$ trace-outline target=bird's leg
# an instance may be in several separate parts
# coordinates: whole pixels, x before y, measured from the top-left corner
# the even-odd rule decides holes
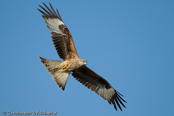
[[[64,67],[63,65],[63,70],[66,71],[68,70],[65,65]]]

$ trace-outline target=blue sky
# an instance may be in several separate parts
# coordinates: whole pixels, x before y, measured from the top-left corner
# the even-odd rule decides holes
[[[1,73],[0,90],[1,94],[0,105],[0,110],[1,116],[3,111],[19,111],[23,112],[44,111],[56,111],[58,116],[76,116],[81,115],[86,116],[90,115],[111,116],[165,116],[174,116],[173,106],[174,102],[174,15],[174,0],[168,0],[164,1],[160,0],[136,0],[128,1],[114,0],[94,1],[90,0],[86,1],[76,1],[48,0],[41,1],[37,0],[0,0],[0,30],[1,36],[0,49]],[[87,66],[103,77],[117,90],[125,96],[124,99],[129,103],[125,104],[127,108],[122,111],[115,111],[114,107],[90,90],[85,87],[74,79],[74,77],[70,76],[64,92],[56,85],[51,76],[40,61],[39,56],[50,59],[57,60],[61,60],[58,56],[51,39],[50,29],[48,30],[40,12],[36,10],[42,2],[49,3],[50,1],[54,8],[58,8],[62,18],[72,34],[77,51],[80,57],[88,61]]]

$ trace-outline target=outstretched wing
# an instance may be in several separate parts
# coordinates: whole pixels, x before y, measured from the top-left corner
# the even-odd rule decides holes
[[[103,78],[97,74],[87,67],[86,66],[82,66],[82,67],[72,72],[74,73],[72,74],[76,79],[77,80],[88,88],[95,92],[109,102],[109,104],[113,104],[115,109],[117,110],[116,103],[122,112],[122,110],[121,105],[126,108],[124,104],[123,103],[123,102],[127,102],[121,97],[124,95],[122,95],[118,92]]]
[[[46,8],[46,9],[43,7],[39,5],[42,9],[43,10],[37,9],[43,14],[42,17],[44,18],[48,28],[51,30],[53,30],[52,35],[52,39],[57,52],[60,58],[62,58],[64,60],[68,59],[66,58],[78,57],[73,40],[71,34],[68,29],[65,25],[57,9],[55,10],[57,11],[55,11],[50,3],[49,2],[51,9],[45,4],[43,3]]]

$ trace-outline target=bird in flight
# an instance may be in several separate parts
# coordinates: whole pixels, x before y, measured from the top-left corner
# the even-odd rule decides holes
[[[108,101],[109,104],[113,104],[115,109],[117,110],[117,105],[122,112],[122,110],[121,105],[126,108],[124,104],[122,103],[126,102],[122,97],[124,96],[117,91],[102,77],[97,74],[89,68],[85,65],[87,65],[87,61],[85,60],[80,58],[77,53],[73,40],[70,32],[64,23],[57,9],[55,11],[50,3],[49,2],[50,8],[44,3],[45,8],[40,5],[38,6],[40,6],[42,10],[38,9],[42,14],[43,19],[44,18],[47,25],[48,29],[52,30],[51,35],[53,43],[57,52],[59,56],[59,57],[64,60],[62,61],[51,60],[40,57],[41,61],[46,68],[48,72],[52,75],[53,79],[57,84],[60,87],[64,90],[65,86],[70,74],[72,73],[72,76],[78,81],[88,88],[95,92],[103,98]]]

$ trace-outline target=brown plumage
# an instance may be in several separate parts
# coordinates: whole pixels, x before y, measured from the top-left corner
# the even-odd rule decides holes
[[[111,104],[113,104],[115,109],[117,110],[117,109],[116,105],[117,104],[120,109],[121,111],[122,109],[120,105],[120,102],[125,108],[125,104],[124,106],[123,102],[127,102],[120,96],[124,96],[122,95],[118,92],[103,78],[97,74],[87,67],[86,66],[82,66],[82,67],[72,72],[74,73],[72,74],[76,79],[77,80],[88,88],[95,92],[106,100]],[[104,88],[102,92],[101,89],[103,88]],[[116,104],[114,103],[116,102]]]
[[[44,18],[48,28],[54,32],[51,32],[52,38],[53,43],[60,58],[61,58],[65,61],[59,61],[51,60],[40,57],[41,61],[53,77],[54,80],[58,85],[60,88],[61,86],[63,91],[65,88],[66,83],[71,72],[75,79],[77,80],[88,88],[95,92],[103,98],[108,101],[109,104],[113,104],[115,109],[117,110],[117,105],[121,111],[122,110],[121,105],[126,108],[123,102],[127,102],[122,98],[124,96],[120,94],[120,93],[113,88],[106,80],[97,74],[86,66],[87,63],[86,60],[79,58],[78,54],[77,54],[76,50],[71,34],[66,26],[63,21],[57,9],[56,8],[56,12],[51,5],[50,3],[51,10],[47,5],[43,3],[46,8],[46,10],[44,7],[40,6],[43,10],[37,9],[43,14],[42,17]]]
[[[57,9],[57,14],[51,5],[50,3],[50,6],[52,10],[51,11],[47,5],[43,3],[44,5],[48,10],[47,10],[40,5],[39,6],[46,12],[44,12],[39,9],[38,10],[43,14],[42,16],[45,20],[47,24],[48,28],[52,30],[52,29],[49,24],[49,19],[51,19],[56,20],[54,19],[60,20],[63,24],[57,25],[59,29],[62,32],[60,33],[54,32],[50,33],[52,34],[52,39],[57,52],[58,52],[60,58],[63,58],[61,59],[66,60],[68,58],[74,57],[74,56],[78,57],[71,34],[66,26],[65,26],[61,17]]]

